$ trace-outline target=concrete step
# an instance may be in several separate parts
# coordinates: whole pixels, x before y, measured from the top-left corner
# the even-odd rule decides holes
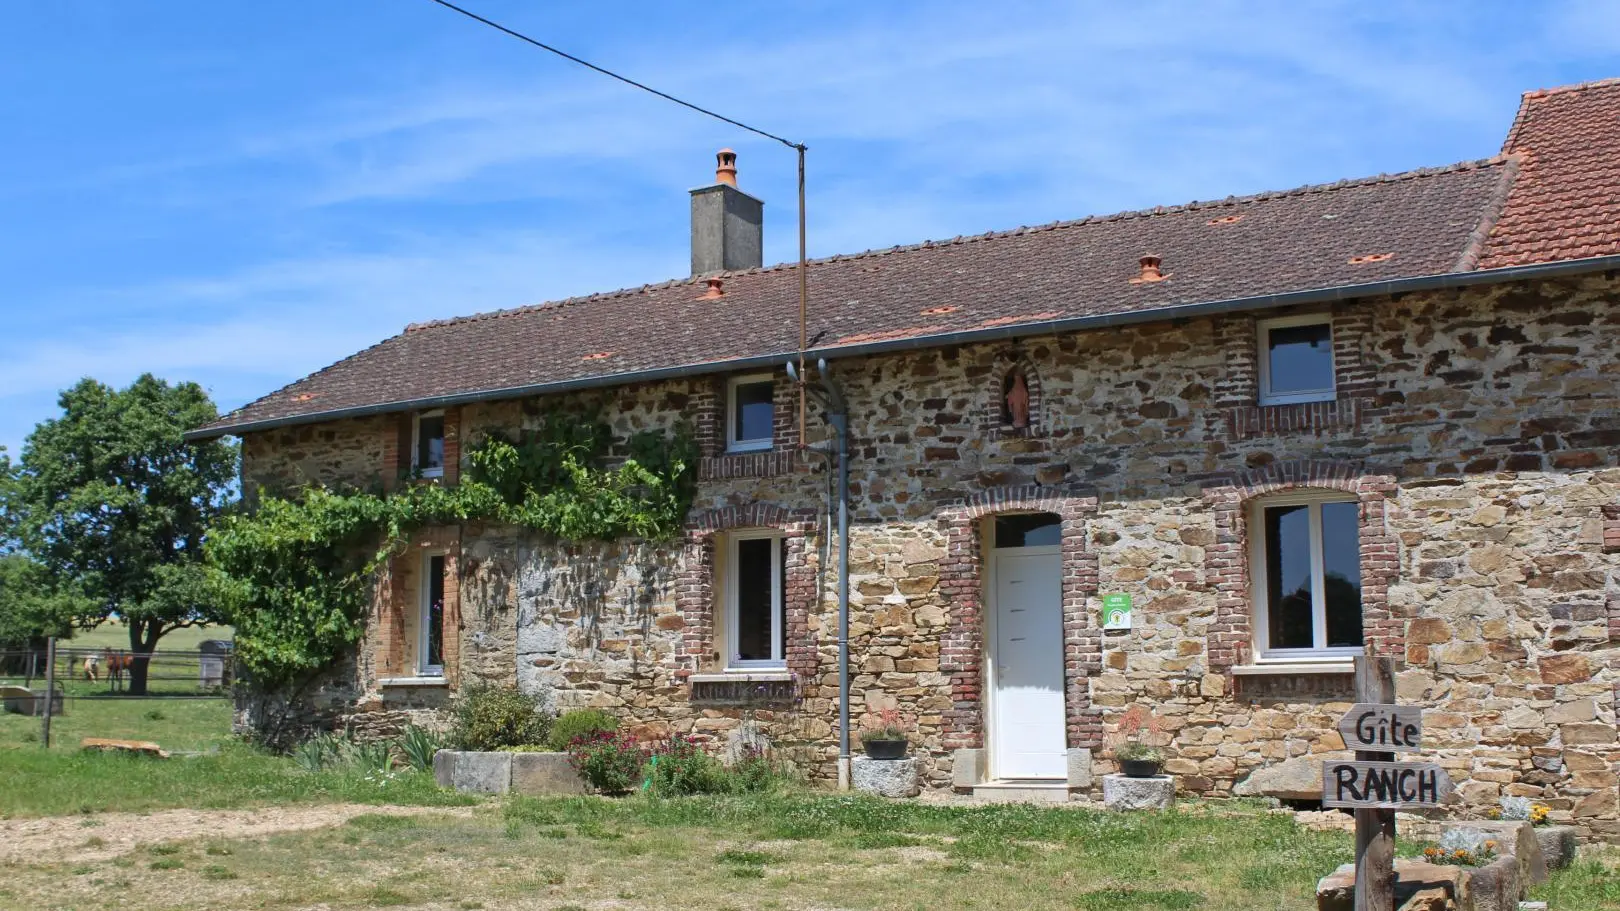
[[[985,802],[1008,803],[1014,802],[1035,803],[1063,803],[1069,800],[1069,789],[1066,781],[1040,780],[997,780],[976,785],[973,789],[974,797]]]

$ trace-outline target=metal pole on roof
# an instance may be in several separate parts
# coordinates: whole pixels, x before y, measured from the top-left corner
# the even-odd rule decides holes
[[[796,146],[797,151],[798,195],[798,231],[799,253],[798,273],[799,283],[799,356],[798,360],[799,382],[799,439],[801,447],[806,445],[807,403],[807,393],[805,385],[805,354],[807,346],[807,263],[806,240],[806,173],[805,158],[806,148],[802,143]]]

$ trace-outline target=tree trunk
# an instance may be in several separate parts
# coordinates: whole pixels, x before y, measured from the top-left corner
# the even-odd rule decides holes
[[[157,640],[162,634],[161,624],[142,621],[129,621],[128,625],[132,652],[127,684],[127,694],[133,696],[146,696],[148,691],[148,676],[151,656]]]

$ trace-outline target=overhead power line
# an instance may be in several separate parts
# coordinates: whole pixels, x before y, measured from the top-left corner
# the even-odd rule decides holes
[[[439,5],[527,43],[594,71],[682,106],[801,151],[805,149],[804,145],[715,112],[604,68],[500,24],[445,0],[431,0]]]

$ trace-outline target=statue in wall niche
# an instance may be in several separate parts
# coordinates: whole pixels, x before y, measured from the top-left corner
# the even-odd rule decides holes
[[[1014,370],[1009,376],[1005,398],[1005,410],[1010,425],[1017,430],[1028,427],[1030,397],[1022,370]]]

